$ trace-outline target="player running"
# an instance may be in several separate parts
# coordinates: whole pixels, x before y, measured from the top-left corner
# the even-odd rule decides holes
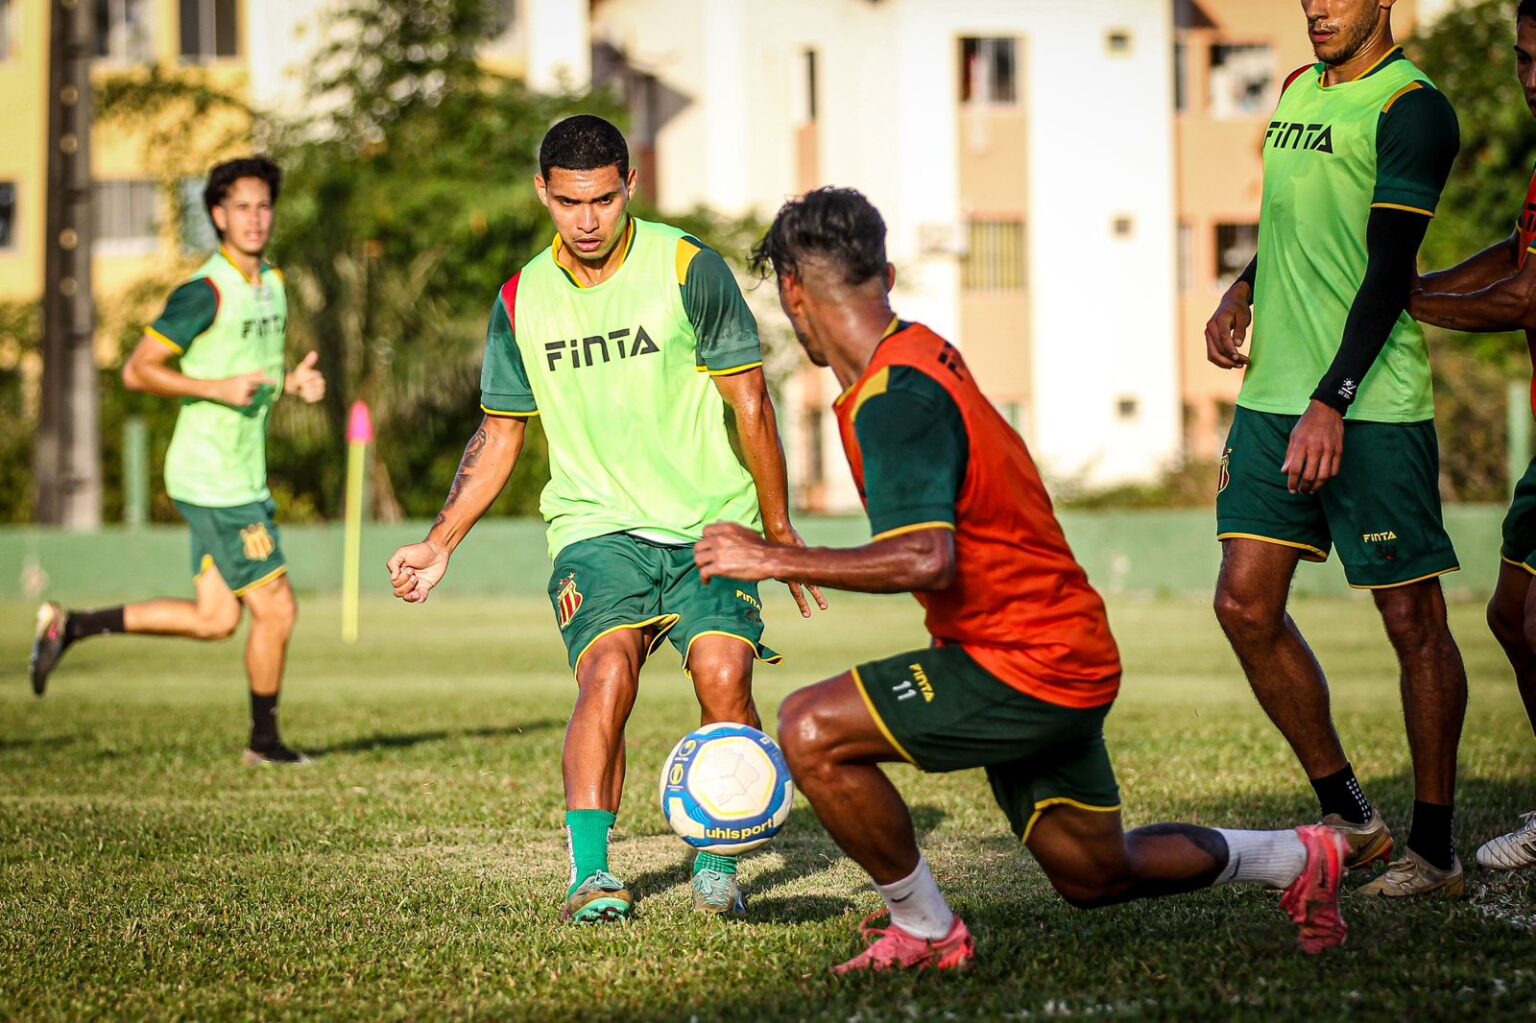
[[[52,601],[40,608],[31,665],[33,691],[41,697],[62,654],[77,640],[114,633],[169,635],[205,640],[225,640],[237,630],[244,606],[252,618],[244,658],[250,688],[251,736],[243,757],[247,764],[297,764],[307,759],[282,743],[276,715],[286,656],[297,613],[267,480],[266,441],[270,409],[281,391],[313,404],[324,398],[325,382],[311,351],[294,370],[284,373],[287,307],[283,275],[263,259],[272,231],[282,172],[272,161],[260,157],[224,162],[211,170],[203,198],[222,245],[200,269],[172,293],[161,316],[147,329],[122,370],[125,387],[183,403],[165,461],[165,488],[191,529],[195,600],[163,599],[90,611],[71,611]]]
[[[1430,366],[1423,332],[1405,311],[1417,253],[1460,144],[1457,120],[1448,101],[1392,41],[1390,0],[1303,0],[1316,63],[1289,76],[1264,142],[1264,182],[1258,257],[1225,294],[1205,330],[1209,361],[1221,368],[1247,367],[1223,458],[1217,502],[1217,532],[1223,551],[1215,612],[1263,709],[1290,743],[1318,796],[1323,820],[1351,842],[1351,867],[1389,858],[1393,835],[1362,791],[1334,728],[1324,673],[1286,608],[1298,560],[1324,561],[1335,544],[1351,586],[1371,590],[1401,668],[1401,693],[1415,779],[1415,800],[1407,853],[1361,892],[1380,896],[1461,895],[1465,882],[1451,832],[1457,751],[1466,702],[1466,673],[1448,625],[1439,576],[1459,568],[1442,520]],[[1250,320],[1255,324],[1250,356],[1239,352]]]
[[[1536,179],[1534,175],[1511,236],[1452,268],[1422,277],[1410,299],[1409,310],[1420,321],[1456,330],[1478,332],[1524,331],[1536,359],[1536,261],[1529,257],[1536,252]],[[1487,609],[1487,621],[1510,661],[1529,720],[1536,731],[1536,600],[1531,582],[1536,569],[1536,464],[1534,460],[1519,482],[1503,526],[1502,560],[1498,582]],[[1536,813],[1525,813],[1523,825],[1482,845],[1475,859],[1484,868],[1510,870],[1536,866]],[[1536,116],[1536,0],[1521,0],[1516,17],[1515,67],[1529,110]]]
[[[756,269],[776,274],[781,304],[811,362],[831,368],[845,389],[834,405],[848,459],[875,537],[857,549],[807,549],[773,543],[734,523],[711,524],[694,552],[703,577],[727,588],[737,579],[796,579],[864,593],[912,592],[925,608],[932,645],[863,665],[791,695],[780,709],[780,740],[798,785],[837,844],[871,875],[892,919],[888,929],[863,928],[872,944],[835,971],[963,967],[975,958],[972,935],[944,900],[917,846],[908,809],[878,764],[905,761],[931,773],[985,767],[998,804],[1057,890],[1075,906],[1091,907],[1240,881],[1285,888],[1282,905],[1300,928],[1300,946],[1310,954],[1343,943],[1347,932],[1336,902],[1347,844],[1335,830],[1317,824],[1280,832],[1231,831],[1162,823],[1122,833],[1118,788],[1103,738],[1103,722],[1118,691],[1121,665],[1102,601],[1073,557],[1025,444],[981,394],[958,351],[927,328],[896,319],[888,301],[895,270],[886,262],[884,221],[858,191],[824,188],[785,205],[753,255]]]
[[[388,563],[395,595],[420,603],[442,579],[453,552],[503,488],[517,461],[530,417],[540,416],[548,439],[551,479],[540,500],[554,566],[547,589],[579,689],[564,745],[563,767],[572,873],[562,914],[575,922],[619,921],[631,915],[634,897],[609,870],[608,843],[620,801],[625,771],[624,728],[637,696],[639,671],[665,637],[679,650],[700,704],[702,722],[761,723],[750,692],[754,659],[779,660],[761,641],[763,625],[757,587],[751,582],[703,586],[693,562],[693,545],[707,523],[722,519],[763,530],[777,542],[800,543],[788,515],[785,461],[764,376],[756,323],[722,257],[679,229],[631,217],[626,210],[638,179],[621,132],[602,118],[582,114],[556,124],[542,140],[536,189],[558,229],[554,242],[505,283],[492,309],[482,379],[483,424],[469,442],[446,503],[424,542],[400,548]],[[711,913],[744,913],[734,858],[699,852],[692,882],[696,909]],[[734,454],[725,428],[722,397],[734,415],[746,467]],[[803,615],[811,613],[798,585],[790,586]]]

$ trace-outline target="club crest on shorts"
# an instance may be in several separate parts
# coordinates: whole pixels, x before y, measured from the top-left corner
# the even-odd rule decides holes
[[[556,596],[556,604],[559,621],[559,627],[563,630],[569,625],[581,606],[584,599],[583,595],[577,588],[574,571],[562,579],[557,589]]]
[[[1228,487],[1231,481],[1230,470],[1230,460],[1232,452],[1232,448],[1225,448],[1219,462],[1218,483],[1218,495]]]
[[[264,523],[256,523],[242,529],[240,533],[244,555],[249,561],[266,561],[276,550],[276,544]]]

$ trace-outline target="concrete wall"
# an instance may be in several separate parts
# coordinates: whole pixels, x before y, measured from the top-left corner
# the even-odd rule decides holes
[[[156,595],[191,595],[189,541],[184,528],[160,527],[79,536],[37,529],[0,530],[0,600],[47,596],[79,607]],[[1095,585],[1106,593],[1149,597],[1209,597],[1220,561],[1212,509],[1062,514],[1062,520],[1071,543]],[[542,593],[549,574],[542,522],[530,520],[496,520],[480,524],[456,555],[441,592],[446,595],[535,594]],[[1445,578],[1446,589],[1453,597],[1482,600],[1491,592],[1499,566],[1501,506],[1452,506],[1445,513],[1465,570]],[[281,537],[296,587],[302,592],[335,593],[341,588],[342,534],[339,526],[285,528]],[[383,565],[396,546],[419,540],[428,526],[423,522],[367,529],[363,547],[363,594],[372,599],[390,595]],[[812,545],[852,546],[867,541],[870,532],[862,518],[822,518],[797,522]],[[1325,565],[1302,564],[1293,591],[1301,595],[1337,595],[1349,592],[1336,558]]]

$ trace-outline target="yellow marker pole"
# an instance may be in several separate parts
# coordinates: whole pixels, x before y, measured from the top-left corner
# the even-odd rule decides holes
[[[342,615],[342,640],[350,644],[357,642],[361,564],[361,542],[367,446],[374,441],[374,432],[368,407],[363,401],[357,401],[351,407],[348,428],[347,485],[345,507],[344,569]]]

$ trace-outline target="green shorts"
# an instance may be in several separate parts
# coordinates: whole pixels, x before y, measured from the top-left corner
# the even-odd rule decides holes
[[[1506,562],[1523,567],[1536,574],[1536,461],[1534,459],[1516,486],[1510,507],[1503,521],[1501,557]]]
[[[287,573],[287,565],[280,543],[280,532],[274,520],[275,504],[269,500],[233,507],[211,508],[176,501],[176,507],[191,528],[192,570],[194,577],[201,576],[210,565],[215,566],[228,586],[238,597]]]
[[[1051,806],[1066,804],[1082,809],[1111,812],[1120,809],[1119,791],[1103,736],[1103,723],[1111,705],[1081,710],[1047,703],[1011,687],[984,670],[962,647],[946,646],[912,651],[857,666],[852,674],[878,726],[899,754],[923,771],[937,773],[985,767],[995,798],[1017,836],[1026,841],[1038,816]]]
[[[653,543],[626,533],[614,533],[572,543],[558,553],[547,590],[567,649],[570,668],[575,671],[582,655],[598,638],[618,629],[658,626],[652,653],[665,635],[682,655],[685,671],[692,642],[705,635],[728,635],[749,643],[758,658],[776,664],[781,657],[760,643],[764,627],[757,584],[717,578],[707,584],[701,581],[694,559],[694,546],[671,546]]]
[[[1315,494],[1291,494],[1287,489],[1287,477],[1280,470],[1297,417],[1237,408],[1221,463],[1217,502],[1217,539],[1255,539],[1301,549],[1304,560],[1326,561],[1331,546],[1336,545],[1349,583],[1356,588],[1390,588],[1445,574],[1459,569],[1454,548],[1443,524],[1440,500],[1438,444],[1433,421],[1405,424],[1346,421],[1344,451],[1339,474]]]

